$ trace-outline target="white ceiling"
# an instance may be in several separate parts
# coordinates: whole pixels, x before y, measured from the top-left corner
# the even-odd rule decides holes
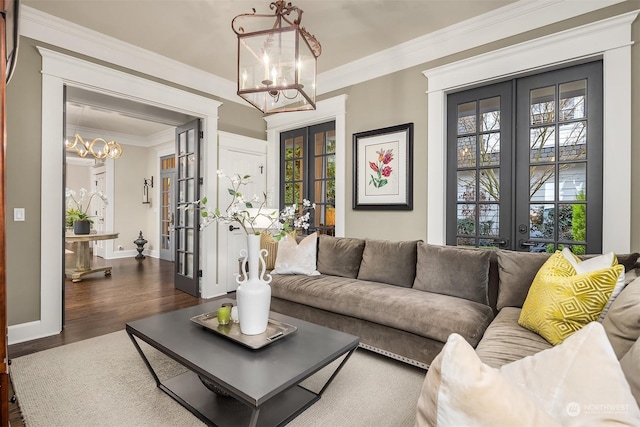
[[[237,39],[230,22],[237,14],[250,13],[254,7],[258,14],[272,14],[268,1],[249,0],[23,0],[23,4],[41,11],[197,68],[235,82]],[[318,60],[318,72],[322,73],[438,30],[493,11],[516,0],[293,0],[293,4],[304,11],[301,25],[318,38],[322,46],[322,53]],[[68,109],[68,124],[130,134],[137,136],[150,136],[162,128],[124,114],[114,114],[94,106],[82,108],[78,103]]]

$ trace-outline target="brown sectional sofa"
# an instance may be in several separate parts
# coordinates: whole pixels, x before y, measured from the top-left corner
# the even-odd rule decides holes
[[[420,241],[395,242],[369,239],[339,238],[321,235],[318,240],[317,265],[320,276],[273,275],[271,310],[359,336],[362,347],[426,369],[445,344],[449,335],[455,331],[475,347],[481,359],[491,366],[499,366],[552,346],[545,339],[517,325],[519,313],[535,274],[549,255],[545,254],[480,250],[431,245]],[[625,265],[628,283],[635,278],[638,254],[618,255],[619,262]]]

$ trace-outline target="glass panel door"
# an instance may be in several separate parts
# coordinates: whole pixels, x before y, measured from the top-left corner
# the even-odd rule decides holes
[[[602,92],[601,63],[597,62],[520,79],[517,86],[518,100],[518,125],[517,188],[518,199],[517,216],[519,249],[537,252],[550,252],[567,247],[577,254],[601,252],[602,191]]]
[[[199,119],[177,128],[176,133],[176,161],[177,165],[176,194],[176,204],[174,212],[175,224],[175,288],[197,297],[200,297],[199,282],[199,218],[195,209],[184,209],[185,206],[200,199],[200,175],[199,158],[200,132]]]

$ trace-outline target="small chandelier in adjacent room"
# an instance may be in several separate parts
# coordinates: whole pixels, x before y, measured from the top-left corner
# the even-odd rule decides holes
[[[117,142],[112,141],[107,142],[104,138],[96,138],[89,142],[84,140],[79,134],[75,134],[74,142],[72,142],[65,138],[65,149],[68,151],[73,151],[77,153],[77,155],[83,158],[90,154],[97,159],[103,159],[107,158],[116,159],[122,155],[122,147]]]
[[[315,109],[316,87],[316,70],[317,58],[321,53],[321,46],[317,39],[304,28],[300,26],[303,11],[286,1],[279,0],[271,3],[270,8],[276,12],[272,15],[256,14],[255,8],[252,13],[237,15],[232,22],[232,28],[238,37],[238,67],[237,71],[238,95],[266,114],[283,112]],[[297,17],[291,21],[291,12],[296,12]],[[268,19],[267,25],[259,25],[264,23]]]

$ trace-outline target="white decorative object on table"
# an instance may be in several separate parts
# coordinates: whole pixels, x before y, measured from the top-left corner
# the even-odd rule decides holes
[[[248,250],[239,252],[243,256],[242,267],[242,274],[238,276],[236,280],[239,285],[236,291],[237,306],[241,332],[246,335],[257,335],[266,331],[269,317],[271,290],[269,284],[272,279],[271,275],[265,274],[266,266],[263,256],[268,252],[264,249],[260,250],[260,235],[250,234],[247,237]]]
[[[247,235],[248,250],[240,253],[243,258],[242,271],[236,279],[239,286],[236,291],[237,309],[241,332],[246,335],[257,335],[266,331],[269,318],[271,291],[269,284],[271,280],[270,274],[265,281],[266,262],[264,258],[268,253],[266,249],[260,249],[260,233],[270,233],[278,240],[292,230],[309,228],[310,211],[316,205],[305,199],[299,210],[297,203],[287,207],[280,213],[274,209],[266,207],[266,193],[261,201],[256,194],[248,201],[240,191],[240,187],[250,182],[250,175],[240,176],[241,175],[226,176],[220,169],[217,173],[219,178],[226,177],[230,182],[231,186],[228,190],[233,199],[224,212],[217,208],[212,209],[206,208],[207,198],[202,199],[184,206],[185,209],[199,209],[202,221],[199,227],[203,228],[214,222],[231,223],[238,223]]]

